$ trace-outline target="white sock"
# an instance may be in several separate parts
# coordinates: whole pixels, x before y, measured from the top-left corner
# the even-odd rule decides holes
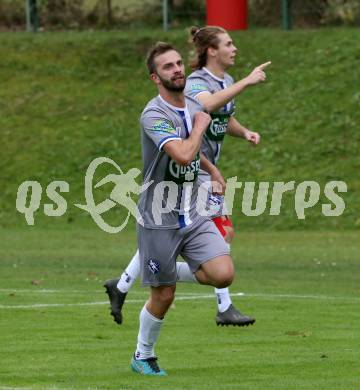
[[[140,273],[140,265],[139,250],[137,250],[137,251],[128,265],[124,272],[123,272],[117,285],[117,287],[121,292],[126,293],[127,293],[132,286],[136,279],[139,277]]]
[[[191,271],[188,264],[185,262],[176,262],[177,276],[177,281],[180,282],[185,282],[198,283],[198,282],[195,276]]]
[[[146,303],[141,311],[139,317],[140,323],[138,337],[137,348],[135,354],[135,359],[146,359],[155,356],[154,349],[154,345],[156,342],[160,333],[161,327],[164,320],[161,320],[153,316],[146,308]]]
[[[220,289],[215,288],[214,290],[217,297],[218,310],[222,313],[223,312],[227,310],[232,302],[231,299],[228,288],[224,288]]]

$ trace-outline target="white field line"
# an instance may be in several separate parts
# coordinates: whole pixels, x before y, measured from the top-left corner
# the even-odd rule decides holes
[[[0,390],[31,390],[31,388],[29,387],[14,387],[0,386]]]
[[[53,289],[0,289],[0,294],[18,293],[33,294],[90,294],[104,294],[106,290],[102,287],[96,290],[65,290],[57,289],[59,290]],[[144,288],[144,291],[132,291],[131,294],[134,295],[141,295],[146,296],[148,293],[148,289]],[[186,292],[182,292],[181,295],[194,295],[194,293]],[[1,386],[0,389],[1,390]]]
[[[28,387],[16,387],[4,386],[0,386],[0,390],[31,390],[34,388]],[[76,389],[73,387],[69,388],[61,387],[57,387],[52,385],[50,386],[40,388],[43,390],[72,390]],[[102,390],[104,389],[99,387],[91,388],[93,387],[89,387],[85,389],[88,390]],[[116,390],[134,390],[134,388],[123,388],[121,387]],[[38,387],[35,389],[39,389]]]
[[[105,290],[101,287],[103,289],[95,290],[73,290],[51,289],[0,289],[0,293],[16,293],[37,294],[86,294],[103,293]],[[142,292],[136,291],[131,293],[133,294],[143,294]],[[1,386],[0,389],[1,390]]]
[[[85,306],[89,306],[108,305],[110,301],[97,301],[95,302],[72,303],[66,304],[67,303],[44,304],[40,304],[18,305],[0,305],[0,309],[15,309],[19,308],[24,309],[28,308],[61,307],[70,307]],[[210,298],[214,299],[214,295],[212,294],[210,295],[203,295],[181,296],[177,296],[176,299],[177,301],[182,300],[211,299]],[[147,297],[146,295],[141,299],[130,299],[126,300],[126,303],[144,303]]]
[[[0,390],[32,390],[32,388],[30,387],[16,387],[0,386]],[[41,389],[46,390],[65,390],[69,389],[70,390],[74,390],[74,388],[68,388],[62,387],[60,388],[55,386],[51,386],[49,387],[44,387]],[[95,387],[97,388],[92,388],[88,387],[87,390],[101,390],[101,388]],[[127,388],[120,388],[117,390],[131,390],[133,389]]]
[[[31,390],[31,388],[27,387],[10,387],[0,386],[0,390]]]
[[[317,295],[307,295],[285,294],[276,294],[254,293],[245,293],[240,292],[236,293],[232,293],[231,296],[259,297],[265,299],[299,299],[322,300],[336,300],[360,303],[360,298],[352,297],[331,296]],[[91,306],[108,305],[110,301],[94,301],[96,302],[68,303],[41,304],[41,303],[25,305],[0,305],[0,309],[22,309],[62,307],[74,307]],[[177,295],[175,301],[196,300],[214,299],[214,294],[193,294],[189,295]],[[128,299],[126,303],[143,303],[147,296],[146,294],[142,299]]]

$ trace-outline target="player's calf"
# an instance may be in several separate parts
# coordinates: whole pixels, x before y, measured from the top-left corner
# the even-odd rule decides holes
[[[151,287],[151,294],[147,306],[148,311],[154,316],[160,319],[164,317],[167,311],[171,305],[175,297],[175,292],[176,286],[160,286],[158,287]]]

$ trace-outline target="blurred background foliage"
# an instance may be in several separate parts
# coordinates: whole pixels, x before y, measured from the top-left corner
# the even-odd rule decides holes
[[[148,26],[161,24],[162,15],[162,0],[37,0],[41,28],[46,30],[61,29],[85,29],[92,28],[96,29],[115,28],[144,25]],[[360,25],[360,0],[292,0],[292,19],[295,27],[312,27],[342,25]],[[170,10],[170,18],[172,27],[177,27],[185,24],[205,24],[205,8],[206,0],[169,0]],[[258,27],[281,27],[281,0],[249,0],[249,21],[251,26]],[[0,30],[16,30],[25,28],[25,0],[0,0]]]

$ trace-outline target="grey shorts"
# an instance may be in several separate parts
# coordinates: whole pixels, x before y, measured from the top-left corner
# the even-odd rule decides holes
[[[140,258],[142,284],[156,287],[162,285],[175,285],[177,280],[176,261],[180,254],[188,264],[192,272],[196,272],[202,264],[218,256],[225,255],[229,255],[229,247],[212,221],[207,219],[202,219],[189,226],[179,229],[149,229],[138,225],[138,243]]]

